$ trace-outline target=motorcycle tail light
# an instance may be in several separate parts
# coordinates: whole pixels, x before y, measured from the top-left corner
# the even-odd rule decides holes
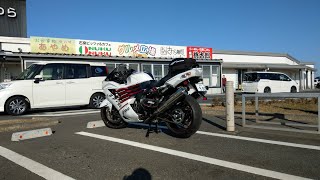
[[[189,84],[188,80],[185,80],[183,83],[184,86],[187,86]]]
[[[207,100],[207,97],[203,97],[203,100]]]

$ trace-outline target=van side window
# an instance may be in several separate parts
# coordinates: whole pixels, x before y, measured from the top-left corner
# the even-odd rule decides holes
[[[291,79],[287,76],[283,74],[280,75],[280,80],[283,81],[291,81]]]
[[[107,73],[106,66],[91,66],[91,69],[92,77],[96,77],[107,76]]]
[[[63,79],[63,65],[61,64],[48,64],[46,65],[45,65],[43,69],[42,69],[40,73],[43,77],[44,80],[56,80]]]
[[[260,77],[260,79],[270,79],[270,74],[268,73],[259,73]]]
[[[81,64],[69,64],[68,66],[67,64],[66,75],[66,79],[73,79],[88,78],[89,76],[88,77],[87,66],[89,65]]]
[[[270,73],[270,80],[275,80],[280,81],[280,74],[276,74],[272,73],[271,75]]]

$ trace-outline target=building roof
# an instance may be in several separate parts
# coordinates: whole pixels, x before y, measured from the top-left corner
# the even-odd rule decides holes
[[[301,62],[290,55],[288,54],[282,53],[278,53],[262,52],[258,52],[242,51],[236,51],[220,50],[213,50],[213,54],[221,54],[238,55],[243,55],[260,56],[264,56],[281,57],[286,57],[291,60],[299,64],[301,63]]]

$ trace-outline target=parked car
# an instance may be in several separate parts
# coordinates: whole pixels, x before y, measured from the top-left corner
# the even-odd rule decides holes
[[[314,80],[314,85],[316,88],[320,88],[320,77],[316,77]]]
[[[104,63],[72,62],[57,62],[49,61],[47,62],[41,62],[30,65],[23,73],[19,75],[17,79],[13,81],[0,84],[0,112],[6,112],[12,115],[21,115],[31,109],[81,105],[88,105],[92,108],[98,108],[100,104],[105,98],[105,96],[102,90],[102,82],[107,75],[106,65]]]
[[[243,92],[254,93],[268,93],[287,92],[291,92],[293,93],[298,92],[298,84],[288,76],[286,74],[278,72],[246,72],[244,76],[244,80],[242,86],[242,90]]]

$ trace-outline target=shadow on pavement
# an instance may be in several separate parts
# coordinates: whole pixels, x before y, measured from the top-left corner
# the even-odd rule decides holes
[[[131,175],[127,176],[125,176],[124,175],[123,180],[151,180],[152,178],[152,176],[149,171],[143,168],[138,168],[134,170]]]
[[[212,121],[205,118],[203,118],[203,122],[204,121],[222,130],[226,130],[227,129],[223,126]]]

